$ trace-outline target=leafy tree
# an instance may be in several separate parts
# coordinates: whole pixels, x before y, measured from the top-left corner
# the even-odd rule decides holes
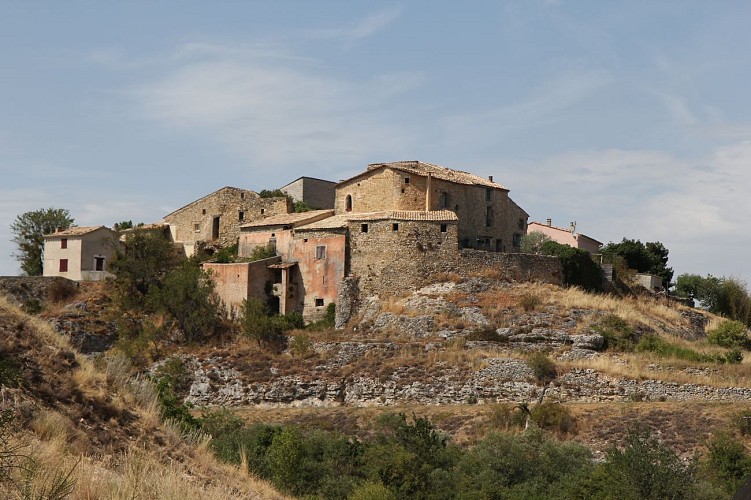
[[[21,264],[21,271],[28,276],[38,276],[43,274],[43,259],[44,235],[54,233],[56,228],[67,229],[73,225],[74,219],[70,217],[69,211],[65,209],[46,208],[28,212],[18,215],[10,227],[13,237],[11,241],[16,244],[18,251],[13,255]]]
[[[265,345],[269,346],[282,344],[286,341],[285,332],[295,328],[301,328],[305,325],[301,314],[295,312],[285,315],[272,315],[267,306],[259,300],[254,298],[243,301],[242,307],[242,314],[240,320],[242,330],[245,335],[254,340],[260,345]]]
[[[293,209],[295,213],[299,213],[306,212],[313,210],[313,209],[309,204],[304,201],[296,201],[295,203],[294,201]]]
[[[563,269],[564,279],[564,284],[571,286],[578,286],[588,291],[597,291],[601,290],[602,284],[602,272],[600,268],[592,259],[589,253],[584,250],[578,249],[552,241],[548,241],[541,246],[541,253],[545,255],[557,256],[561,261]]]
[[[259,192],[259,196],[262,198],[273,198],[277,197],[286,198],[289,196],[280,189],[268,190],[269,189],[264,189]]]
[[[250,261],[254,261],[261,260],[276,256],[276,249],[273,244],[269,243],[268,245],[255,247],[252,251],[250,257],[249,256]]]
[[[675,452],[660,443],[646,430],[630,430],[623,448],[612,447],[608,452],[606,460],[593,477],[600,494],[591,496],[598,498],[612,498],[641,500],[650,499],[673,499],[690,498],[694,487],[693,467],[683,464]]]
[[[751,298],[744,283],[737,279],[730,277],[715,277],[709,274],[705,278],[695,274],[681,274],[676,281],[676,293],[699,300],[702,307],[713,313],[725,316],[731,319],[739,321],[747,325],[751,325]]]
[[[712,481],[720,484],[728,494],[732,495],[751,474],[751,459],[743,443],[730,434],[722,432],[714,436],[708,444],[708,450],[704,467],[706,476]]]
[[[601,249],[601,252],[607,261],[612,263],[616,261],[619,257],[624,259],[628,267],[642,273],[649,273],[661,277],[664,285],[669,284],[673,276],[673,270],[667,266],[669,251],[661,242],[649,242],[644,244],[637,240],[628,239],[624,238],[621,243],[616,243],[610,242]]]
[[[113,224],[115,225],[113,226],[115,231],[122,231],[128,229],[130,229],[134,227],[132,220],[130,220],[124,221],[126,220]]]
[[[145,299],[150,290],[155,287],[161,287],[164,278],[169,270],[175,267],[177,260],[172,243],[163,238],[160,234],[145,230],[137,229],[128,234],[122,246],[116,246],[115,256],[110,263],[110,268],[116,276],[115,285],[121,305],[124,309],[141,308],[145,305]]]
[[[543,233],[539,232],[534,232],[524,235],[521,240],[520,249],[521,253],[536,254],[541,254],[543,245],[547,242],[552,240],[551,238]]]
[[[222,323],[225,311],[219,298],[215,291],[215,284],[208,274],[192,261],[185,261],[181,266],[169,272],[166,276],[161,288],[153,290],[151,299],[157,301],[176,321],[186,340],[194,341],[206,336],[210,336],[218,331]]]
[[[747,347],[749,343],[749,339],[747,335],[747,328],[745,324],[738,321],[730,320],[722,323],[717,327],[707,332],[707,340],[711,343],[729,348],[743,347]]]

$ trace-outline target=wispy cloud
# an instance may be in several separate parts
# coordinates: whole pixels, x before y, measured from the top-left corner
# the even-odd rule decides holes
[[[401,14],[401,7],[397,6],[393,6],[370,15],[350,26],[322,29],[311,32],[311,36],[315,38],[332,38],[343,39],[349,41],[354,41],[369,37],[379,32],[396,20]]]

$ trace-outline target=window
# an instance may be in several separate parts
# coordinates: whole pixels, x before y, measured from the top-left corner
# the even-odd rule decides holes
[[[263,208],[262,209],[261,207],[260,212],[262,215],[265,213],[265,209]]]
[[[361,232],[363,233],[367,233],[368,231],[368,224],[361,224]]]
[[[104,271],[104,269],[105,257],[99,256],[95,256],[94,259],[94,270],[97,271]]]
[[[351,195],[347,195],[345,202],[345,210],[348,212],[352,211],[353,204]]]
[[[61,249],[67,249],[68,246],[67,245],[68,241],[67,238],[62,238],[61,241]]]
[[[493,192],[492,188],[486,188],[486,201],[490,202],[491,200],[492,202],[492,192]]]
[[[392,231],[398,231],[399,227],[399,224],[397,223],[393,223],[392,226]]]
[[[324,304],[324,299],[322,298],[316,298],[315,301],[315,306],[318,307],[322,307]]]
[[[68,272],[68,259],[61,259],[59,262],[59,272],[63,273]]]
[[[202,215],[206,215],[206,209],[204,209],[206,208],[202,209]]]
[[[244,221],[244,213],[243,211],[239,211],[238,216],[238,220],[240,221]]]
[[[512,243],[514,247],[520,247],[521,245],[521,234],[517,233],[516,232],[513,236],[513,241]]]
[[[441,192],[439,196],[439,208],[444,209],[448,208],[449,205],[448,194],[447,192]]]
[[[440,232],[442,233],[446,233],[447,231],[447,224],[441,224],[440,227]]]
[[[240,198],[243,199],[245,198],[245,193],[243,192],[240,193]]]
[[[320,246],[316,246],[316,252],[315,259],[318,260],[325,259],[326,257],[326,246],[322,245],[318,245]]]
[[[408,184],[410,183],[410,179],[409,177],[405,177],[404,180],[404,184]]]
[[[194,225],[194,232],[200,232],[200,224],[196,223]]]
[[[492,207],[487,207],[486,212],[486,227],[491,227],[493,223],[493,211]]]
[[[496,239],[496,252],[499,252],[503,251],[503,247],[502,240],[500,239]]]
[[[519,218],[518,221],[518,228],[521,230],[523,230],[525,225],[525,222],[523,218]]]

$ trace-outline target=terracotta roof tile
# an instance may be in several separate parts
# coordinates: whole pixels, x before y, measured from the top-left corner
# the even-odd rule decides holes
[[[399,162],[380,163],[368,164],[367,171],[342,182],[343,183],[361,176],[369,171],[381,168],[390,168],[426,177],[429,173],[434,178],[465,185],[475,185],[500,189],[508,191],[508,188],[500,184],[470,173],[419,161],[397,161]]]
[[[98,226],[88,226],[72,227],[68,229],[62,231],[49,234],[44,236],[45,238],[56,237],[82,236],[103,228],[110,230],[102,225]]]
[[[321,230],[345,228],[350,221],[369,221],[390,220],[413,221],[457,221],[458,219],[455,213],[451,211],[445,210],[441,211],[389,211],[354,213],[341,214],[332,216],[319,221],[297,227],[295,231]]]

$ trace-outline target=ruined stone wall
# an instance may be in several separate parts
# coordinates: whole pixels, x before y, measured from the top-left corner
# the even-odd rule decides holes
[[[204,263],[203,267],[210,275],[215,284],[215,289],[220,298],[227,308],[228,313],[239,313],[243,300],[250,298],[256,298],[266,303],[267,298],[266,287],[268,282],[273,282],[274,274],[272,270],[268,269],[268,265],[280,262],[280,257],[274,257],[253,262],[237,263]]]
[[[397,294],[424,285],[435,271],[438,264],[442,267],[452,267],[458,259],[457,236],[457,227],[456,222],[384,220],[386,221],[351,222],[349,226],[351,275],[359,279],[359,287],[364,295],[388,295]],[[367,224],[367,232],[363,231],[363,224]],[[446,227],[446,232],[441,232],[441,225]],[[394,224],[398,224],[398,229],[394,231]]]
[[[165,222],[169,224],[173,240],[183,243],[187,254],[193,255],[196,242],[208,242],[221,246],[230,246],[237,242],[241,225],[272,215],[288,213],[292,210],[288,198],[260,198],[258,194],[248,190],[226,187],[188,205],[165,217]],[[218,238],[214,238],[214,218],[219,218]]]
[[[240,233],[238,251],[238,256],[246,258],[251,256],[255,248],[260,247],[264,247],[269,244],[273,244],[277,250],[277,254],[281,256],[284,261],[288,261],[291,254],[292,230],[279,226],[273,227],[258,228],[251,230],[244,230]]]
[[[435,266],[443,272],[455,272],[461,276],[468,277],[475,275],[482,275],[493,276],[503,280],[527,282],[540,282],[563,285],[563,272],[560,260],[556,257],[529,254],[513,253],[515,254],[487,252],[468,249],[462,249],[459,254],[458,265],[448,264]]]
[[[295,233],[292,242],[290,252],[290,260],[298,262],[299,274],[299,302],[297,310],[301,311],[306,321],[315,321],[323,317],[329,304],[336,301],[340,284],[344,277],[347,269],[346,244],[346,235],[343,230],[339,232],[325,231],[304,231]]]

